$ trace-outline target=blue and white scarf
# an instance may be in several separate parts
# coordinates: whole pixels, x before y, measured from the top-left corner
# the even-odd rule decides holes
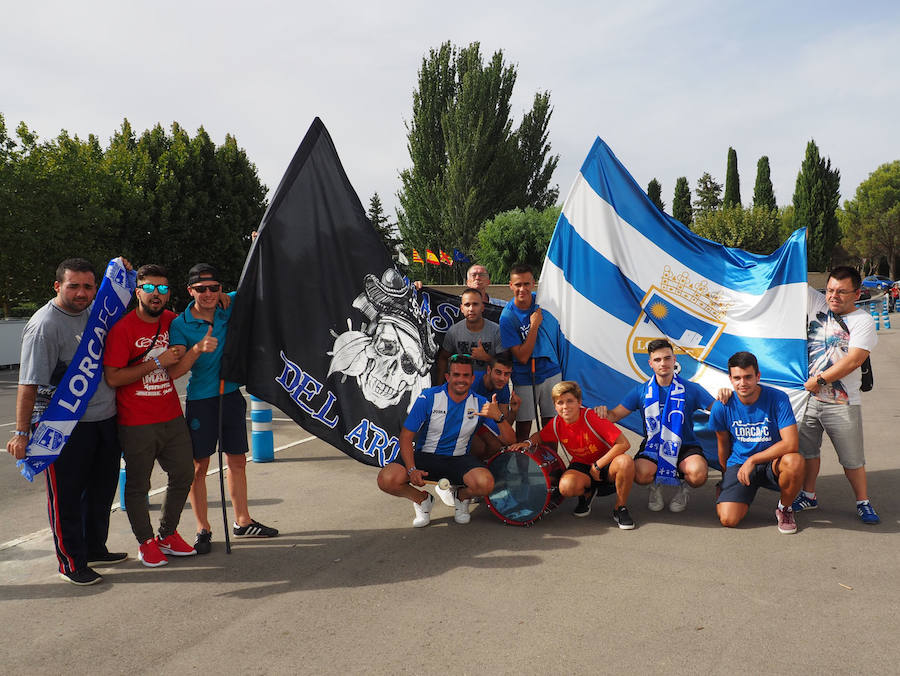
[[[660,484],[676,485],[680,483],[677,473],[677,462],[682,440],[681,435],[684,418],[685,396],[685,388],[676,373],[671,383],[664,411],[660,411],[660,389],[655,376],[646,383],[644,402],[644,415],[647,438],[645,449],[658,457],[655,481]]]
[[[136,273],[125,269],[120,257],[110,261],[97,294],[80,343],[46,410],[41,417],[28,445],[25,458],[16,463],[26,480],[33,481],[34,477],[55,461],[76,425],[83,415],[103,376],[103,353],[109,329],[123,316],[136,287]]]

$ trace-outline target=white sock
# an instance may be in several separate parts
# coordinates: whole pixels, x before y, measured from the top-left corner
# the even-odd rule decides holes
[[[869,502],[868,498],[864,500],[860,500],[856,501],[857,506],[870,503]]]
[[[801,494],[806,497],[812,499],[816,499],[816,495],[815,491],[810,492],[805,490],[801,490]]]

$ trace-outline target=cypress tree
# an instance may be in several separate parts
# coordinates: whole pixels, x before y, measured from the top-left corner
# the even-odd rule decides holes
[[[673,216],[687,227],[690,227],[693,217],[693,213],[691,205],[691,193],[687,177],[681,176],[676,181],[673,203]]]
[[[808,270],[813,271],[825,271],[830,268],[833,251],[840,238],[840,231],[836,212],[839,201],[840,172],[836,169],[832,169],[830,159],[822,158],[813,139],[807,145],[805,158],[798,174],[793,201],[794,208],[793,229],[807,227]]]
[[[697,212],[703,212],[715,210],[722,206],[722,198],[721,200],[722,186],[707,172],[705,172],[698,180],[696,192],[697,199],[693,202]]]
[[[647,195],[657,208],[663,213],[665,209],[665,204],[661,198],[661,185],[657,179],[653,178],[649,183],[647,189]]]
[[[753,200],[753,206],[773,210],[777,209],[776,201],[770,176],[769,158],[763,155],[759,160],[757,166],[757,172]]]
[[[737,158],[736,151],[730,146],[728,150],[725,190],[723,201],[723,207],[726,208],[741,205],[740,188],[740,184],[737,163]]]

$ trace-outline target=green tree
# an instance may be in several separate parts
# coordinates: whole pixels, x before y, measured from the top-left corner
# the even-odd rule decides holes
[[[395,224],[389,222],[388,218],[384,211],[380,197],[376,191],[370,199],[369,208],[367,214],[369,219],[381,238],[384,245],[392,259],[396,259],[397,255],[396,246],[402,241],[396,235]]]
[[[647,195],[654,204],[661,212],[665,212],[665,204],[661,198],[662,189],[659,181],[654,177],[648,184],[647,191]]]
[[[848,252],[858,256],[865,262],[886,258],[890,279],[896,279],[896,258],[900,250],[900,160],[881,165],[858,186],[853,200],[845,201],[840,220],[843,236],[843,245]]]
[[[676,180],[673,202],[673,216],[686,226],[690,227],[693,219],[693,212],[691,206],[691,193],[688,181],[686,177],[682,176]]]
[[[493,280],[507,280],[510,268],[518,262],[529,263],[537,272],[541,269],[549,244],[553,232],[561,211],[560,206],[552,206],[540,211],[529,207],[523,210],[516,209],[501,213],[484,223],[478,234],[474,260],[483,263]]]
[[[814,140],[810,140],[807,146],[805,158],[798,174],[793,200],[794,210],[794,229],[806,227],[807,231],[808,267],[809,271],[824,271],[830,268],[834,248],[841,238],[836,212],[839,204],[840,172],[836,169],[832,169],[830,159],[822,158]]]
[[[768,254],[777,249],[781,242],[780,235],[780,222],[777,212],[757,206],[747,210],[740,206],[736,206],[697,213],[692,228],[694,232],[707,239],[732,247],[743,249],[753,253]]]
[[[697,198],[694,202],[695,212],[698,214],[718,209],[722,204],[721,195],[722,189],[722,185],[716,181],[707,171],[698,180],[696,191]]]
[[[754,188],[753,206],[776,210],[777,206],[770,174],[769,157],[763,156],[758,160],[757,169],[756,180]]]
[[[725,187],[725,191],[723,201],[723,207],[727,208],[741,205],[740,188],[740,183],[737,162],[736,150],[729,146],[727,158],[727,165]]]
[[[412,166],[400,173],[402,187],[399,193],[398,226],[404,242],[419,251],[435,247],[471,249],[482,223],[501,211],[532,206],[541,207],[556,200],[559,190],[548,185],[558,158],[550,155],[547,129],[552,110],[547,92],[535,94],[533,105],[514,132],[510,114],[510,100],[516,78],[516,68],[505,63],[501,50],[484,62],[477,42],[459,50],[447,42],[424,57],[418,75],[418,85],[413,94],[413,115],[407,126],[408,145]],[[436,274],[429,268],[425,275]]]

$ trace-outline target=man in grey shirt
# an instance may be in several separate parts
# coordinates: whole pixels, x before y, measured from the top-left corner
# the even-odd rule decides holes
[[[482,293],[476,289],[467,289],[461,294],[460,312],[465,319],[454,324],[445,334],[441,350],[438,355],[437,383],[443,383],[449,356],[453,354],[466,354],[471,355],[476,378],[482,376],[492,358],[502,351],[499,327],[496,323],[483,318],[484,304]]]
[[[103,580],[89,565],[103,566],[127,560],[127,553],[110,553],[106,548],[111,504],[116,490],[121,452],[117,436],[115,392],[101,381],[84,414],[56,459],[45,471],[48,495],[48,512],[61,578],[77,585],[91,585]],[[90,261],[72,257],[62,262],[57,269],[54,287],[57,295],[33,315],[24,329],[16,404],[16,429],[6,447],[15,459],[24,459],[31,431],[46,409],[80,343],[97,290],[96,276]]]

